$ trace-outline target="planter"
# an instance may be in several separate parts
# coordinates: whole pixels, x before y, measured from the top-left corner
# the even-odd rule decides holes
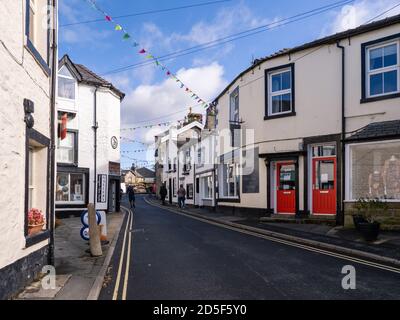
[[[353,222],[356,229],[359,230],[359,224],[362,223],[368,223],[368,221],[363,217],[365,216],[359,215],[353,215]]]
[[[376,241],[378,237],[380,230],[380,223],[376,222],[371,223],[367,222],[360,222],[358,225],[358,229],[366,241],[371,242]]]
[[[36,225],[28,225],[28,235],[30,236],[38,233],[42,231],[44,224],[43,222],[42,224]]]

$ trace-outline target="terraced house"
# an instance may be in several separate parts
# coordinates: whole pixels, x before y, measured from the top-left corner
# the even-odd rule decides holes
[[[2,80],[0,84],[0,134],[3,152],[0,158],[0,205],[2,209],[0,215],[0,299],[10,298],[38,275],[44,265],[53,264],[54,248],[53,236],[54,216],[54,187],[55,159],[54,151],[56,116],[54,104],[57,63],[57,0],[15,0],[1,2],[0,37],[0,76]]]
[[[307,217],[319,220],[326,219],[341,225],[351,223],[350,215],[355,202],[361,197],[379,198],[388,202],[391,209],[382,220],[384,226],[400,225],[400,56],[400,16],[394,16],[290,49],[286,49],[267,57],[257,60],[246,70],[239,74],[215,100],[217,131],[240,129],[254,130],[254,145],[247,146],[244,140],[239,141],[236,151],[220,155],[218,169],[217,193],[218,207],[238,214],[242,213],[284,218]],[[247,175],[240,175],[239,155],[251,147],[254,151],[256,159],[253,172]]]

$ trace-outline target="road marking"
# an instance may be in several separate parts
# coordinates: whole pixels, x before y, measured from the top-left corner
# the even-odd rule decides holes
[[[279,239],[271,236],[265,235],[250,231],[241,229],[221,223],[190,215],[183,212],[178,212],[174,210],[169,208],[165,208],[151,203],[146,200],[149,205],[180,215],[209,224],[231,230],[237,232],[249,235],[271,241],[279,243],[309,251],[341,259],[358,263],[364,265],[400,274],[400,268],[393,267],[349,256],[344,254],[336,253],[322,249],[319,249],[311,246],[300,244],[287,240]]]
[[[116,281],[112,300],[117,300],[118,298],[119,289],[121,277],[122,270],[125,253],[125,247],[126,239],[128,228],[129,223],[132,216],[132,213],[130,209],[129,211],[127,221],[125,229],[123,243],[121,253]]]
[[[130,223],[130,226],[129,231],[130,229],[129,236],[127,254],[126,266],[125,273],[124,283],[123,287],[122,300],[126,300],[127,293],[127,289],[129,278],[130,266],[131,248],[132,236],[132,232],[131,232],[133,225],[133,213],[132,216]]]

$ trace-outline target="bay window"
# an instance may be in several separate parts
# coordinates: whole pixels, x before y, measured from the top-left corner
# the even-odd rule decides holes
[[[85,174],[77,173],[57,173],[56,194],[56,203],[73,203],[84,204],[86,199],[85,198],[85,190],[86,178]]]
[[[400,141],[391,141],[387,142],[382,142],[359,144],[350,145],[348,148],[348,168],[349,172],[347,184],[348,188],[348,200],[357,200],[361,198],[376,198],[391,201],[400,201]]]

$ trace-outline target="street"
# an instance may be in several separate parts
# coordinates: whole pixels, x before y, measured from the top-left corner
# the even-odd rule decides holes
[[[230,230],[173,213],[147,204],[142,197],[138,196],[132,222],[127,215],[121,230],[116,249],[109,268],[109,280],[98,298],[104,300],[116,299],[139,300],[220,300],[231,299],[255,300],[332,299],[400,299],[400,273],[382,269],[272,241]],[[342,273],[342,268],[347,265],[355,266],[356,273],[356,290],[346,290],[342,289],[342,280],[346,275]],[[125,198],[123,205],[128,208]]]

